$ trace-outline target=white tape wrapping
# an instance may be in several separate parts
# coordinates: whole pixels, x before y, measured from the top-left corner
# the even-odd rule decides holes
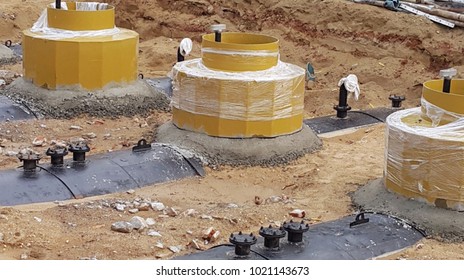
[[[226,54],[225,55],[249,56],[268,57],[279,57],[279,52],[262,50],[256,50],[252,51],[246,50],[230,50],[211,48],[202,48],[201,51],[203,53]]]
[[[79,37],[88,37],[107,36],[111,36],[119,33],[120,29],[116,27],[109,29],[100,30],[92,31],[73,31],[54,28],[48,27],[47,9],[44,9],[38,19],[33,25],[30,31],[36,34],[36,37],[54,40],[67,39]],[[77,10],[83,10],[87,11],[102,10],[107,8],[108,4],[104,3],[92,2],[76,2],[76,6]],[[66,2],[61,2],[61,9],[68,10]],[[52,3],[47,6],[55,8],[55,3]]]
[[[173,68],[172,74],[173,84],[173,96],[170,104],[175,108],[192,113],[216,117],[226,119],[248,121],[266,121],[292,117],[303,113],[304,101],[304,90],[300,91],[295,89],[303,88],[305,70],[297,66],[280,62],[276,66],[264,71],[236,72],[227,72],[217,71],[207,68],[201,62],[200,58],[177,63]]]

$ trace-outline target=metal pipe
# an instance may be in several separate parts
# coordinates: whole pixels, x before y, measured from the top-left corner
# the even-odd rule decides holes
[[[177,52],[177,62],[181,62],[185,60],[185,57],[181,54],[180,47],[178,47]]]
[[[450,93],[451,83],[451,77],[444,77],[443,86],[443,92],[448,93]]]
[[[215,42],[221,42],[222,38],[221,31],[217,30],[215,32]]]
[[[348,92],[344,84],[343,83],[340,87],[339,94],[339,102],[338,106],[334,106],[334,108],[337,112],[337,117],[340,118],[346,118],[347,116],[347,111],[351,110],[351,108],[347,103]]]
[[[56,9],[61,9],[61,0],[56,0],[55,5]]]

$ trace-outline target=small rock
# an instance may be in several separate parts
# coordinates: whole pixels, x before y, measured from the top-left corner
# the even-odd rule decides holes
[[[148,236],[157,237],[162,237],[162,235],[158,232],[152,229],[151,229],[149,230],[148,230],[147,234]]]
[[[2,233],[0,233],[0,242],[3,242],[4,238],[4,234]]]
[[[20,259],[23,260],[24,260],[28,259],[28,255],[24,253],[20,255]]]
[[[149,211],[150,207],[150,205],[148,203],[144,202],[142,203],[138,206],[138,210],[141,211]]]
[[[112,230],[117,232],[126,233],[130,233],[134,229],[133,224],[125,221],[120,221],[112,224],[111,229]]]
[[[44,124],[40,124],[40,127],[42,128],[46,128],[48,127]]]
[[[0,220],[8,220],[8,217],[6,215],[2,214],[0,214]]]
[[[0,86],[6,85],[6,81],[4,79],[0,79]]]
[[[255,204],[257,205],[261,205],[262,204],[262,200],[259,196],[255,196],[254,201]]]
[[[36,147],[40,147],[44,145],[47,141],[47,139],[43,136],[37,136],[37,138],[36,136],[32,142],[32,145]]]
[[[18,152],[12,151],[7,151],[6,154],[6,156],[13,157],[17,156]]]
[[[101,125],[105,123],[104,120],[98,119],[97,119],[93,121],[93,124],[100,124]]]
[[[128,212],[132,214],[138,213],[139,211],[140,210],[135,208],[133,209],[129,209]]]
[[[155,257],[158,258],[167,258],[171,256],[173,254],[170,252],[168,253],[160,254],[156,254]]]
[[[266,200],[267,203],[277,203],[282,201],[283,200],[282,197],[278,196],[272,196],[267,199]]]
[[[203,233],[202,238],[207,241],[210,242],[216,241],[220,234],[220,232],[216,230],[212,227],[209,228],[203,231]]]
[[[236,225],[238,222],[239,221],[235,218],[231,218],[233,219],[229,219],[229,222],[234,225]]]
[[[174,208],[170,207],[168,209],[167,207],[164,211],[165,214],[171,217],[175,217],[178,216],[178,213]]]
[[[199,217],[202,219],[206,219],[213,220],[213,217],[208,215],[207,215],[204,214]]]
[[[164,204],[160,202],[154,202],[150,204],[151,208],[156,211],[161,211],[165,209],[166,208]]]
[[[304,210],[296,209],[294,210],[292,210],[289,214],[290,216],[298,218],[304,218],[305,216],[305,212]]]
[[[152,218],[147,218],[145,221],[148,226],[152,226],[156,224],[155,220]]]
[[[158,242],[155,244],[155,247],[162,249],[164,248],[164,245],[162,243]]]
[[[148,226],[143,218],[138,216],[135,216],[131,218],[130,222],[135,230],[139,230],[139,231],[144,229],[148,227]]]
[[[109,133],[103,135],[104,140],[106,140],[110,138],[111,136],[111,134]]]
[[[42,219],[38,217],[34,217],[35,220],[40,223],[41,221],[42,223]]]
[[[197,250],[202,250],[202,248],[200,246],[198,241],[194,239],[187,245],[187,246],[191,248],[193,248]]]
[[[139,124],[140,128],[143,128],[148,127],[148,123],[146,122]]]
[[[83,129],[79,126],[75,125],[71,125],[70,128],[70,130],[81,130]]]
[[[131,189],[126,192],[128,194],[134,194],[135,192],[135,190]]]
[[[423,248],[424,246],[424,244],[422,243],[420,243],[416,245],[416,249],[418,250]],[[1,237],[0,239],[1,241]]]
[[[185,211],[182,214],[185,216],[193,217],[194,216],[197,214],[197,211],[193,209],[189,209]]]
[[[233,203],[229,203],[226,207],[227,208],[238,208],[239,206],[238,205]]]
[[[191,230],[187,230],[186,233],[190,235],[194,234],[193,233]]]
[[[124,212],[125,210],[125,205],[123,204],[119,204],[119,203],[115,205],[115,209],[120,212]]]
[[[176,253],[177,253],[181,252],[182,248],[182,246],[178,245],[180,246],[169,246],[168,248],[171,252]]]
[[[89,133],[84,134],[81,136],[85,139],[93,139],[97,138],[97,135],[95,133],[91,132]]]

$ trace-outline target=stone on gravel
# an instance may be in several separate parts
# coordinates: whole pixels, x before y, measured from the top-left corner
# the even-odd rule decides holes
[[[178,216],[178,213],[174,208],[170,207],[168,209],[167,207],[164,211],[165,214],[171,217],[175,217]]]
[[[135,216],[131,218],[130,222],[135,230],[139,230],[140,231],[148,227],[148,226],[144,218],[137,216]]]
[[[155,220],[152,218],[147,218],[145,221],[148,226],[152,226],[156,224]]]
[[[140,210],[135,208],[133,209],[129,209],[128,212],[132,214],[138,213],[139,211]]]
[[[158,232],[152,229],[151,229],[149,230],[148,230],[147,234],[148,236],[157,237],[162,237],[162,235]]]
[[[125,205],[121,204],[119,204],[119,203],[115,205],[115,209],[120,212],[124,212],[125,208]]]
[[[120,221],[112,224],[111,229],[112,230],[118,232],[124,233],[128,233],[132,232],[134,228],[132,223],[131,223],[124,221]]]
[[[156,211],[161,211],[165,209],[166,208],[164,204],[160,202],[154,202],[150,204],[151,208]]]
[[[135,190],[131,189],[126,192],[128,194],[134,194],[135,192]]]
[[[161,242],[157,242],[155,245],[155,247],[162,249],[164,248],[164,246]]]
[[[148,203],[144,202],[143,202],[138,206],[138,210],[141,211],[149,211],[150,207],[150,205]]]
[[[179,253],[182,249],[182,246],[180,245],[176,246],[169,246],[168,248],[171,252],[175,253]]]

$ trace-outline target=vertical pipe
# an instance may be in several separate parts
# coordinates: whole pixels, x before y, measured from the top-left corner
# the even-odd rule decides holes
[[[340,87],[339,94],[339,101],[338,108],[341,110],[337,110],[337,117],[340,118],[346,118],[347,116],[347,111],[346,109],[348,105],[347,102],[347,98],[348,94],[347,89],[346,89],[344,84],[343,83]]]
[[[215,32],[215,42],[221,42],[222,39],[221,32],[217,30]]]
[[[61,9],[61,0],[56,0],[55,5],[56,9]]]
[[[443,86],[443,92],[448,93],[450,93],[451,81],[451,77],[444,77]]]
[[[181,54],[180,49],[180,47],[178,47],[177,52],[177,62],[180,62],[185,60],[185,57]]]

